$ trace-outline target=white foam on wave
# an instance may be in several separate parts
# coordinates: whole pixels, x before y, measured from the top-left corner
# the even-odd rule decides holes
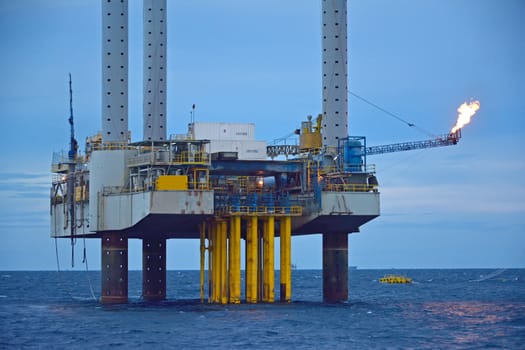
[[[499,269],[485,276],[481,275],[479,279],[469,281],[472,282],[481,282],[492,278],[500,275],[506,271],[508,269]]]

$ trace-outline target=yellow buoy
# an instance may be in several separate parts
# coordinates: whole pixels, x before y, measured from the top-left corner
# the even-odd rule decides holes
[[[380,279],[381,284],[382,283],[397,284],[401,284],[412,283],[412,279],[409,277],[404,276],[400,275],[386,275]]]

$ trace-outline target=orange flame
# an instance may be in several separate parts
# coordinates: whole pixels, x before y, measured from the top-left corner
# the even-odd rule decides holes
[[[454,133],[470,122],[473,115],[479,110],[480,106],[480,102],[476,100],[469,103],[465,102],[457,109],[458,113],[458,118],[455,126],[451,129],[451,133]]]

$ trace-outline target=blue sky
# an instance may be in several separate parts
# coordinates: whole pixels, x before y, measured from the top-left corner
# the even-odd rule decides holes
[[[349,89],[435,134],[447,133],[456,120],[456,108],[464,101],[474,97],[481,102],[481,109],[464,131],[459,146],[370,157],[369,162],[376,164],[381,194],[382,216],[349,237],[350,264],[366,268],[525,267],[525,128],[523,105],[525,98],[525,43],[524,2],[519,0],[426,0],[349,0]],[[21,0],[0,2],[0,127],[2,131],[0,161],[0,270],[20,269],[33,270],[56,270],[55,243],[49,236],[49,207],[51,153],[68,147],[68,106],[67,73],[73,74],[76,133],[82,147],[84,138],[100,130],[100,2],[83,0]],[[168,1],[168,134],[185,132],[192,103],[197,104],[197,121],[255,122],[257,139],[272,140],[292,132],[308,114],[316,115],[321,109],[320,0],[221,0]],[[366,136],[369,145],[425,139],[429,137],[349,96],[349,134]],[[134,141],[142,137],[142,72],[141,1],[130,0],[130,56],[129,119]],[[292,260],[301,268],[321,268],[321,237],[317,235],[293,238]],[[168,268],[198,268],[198,241],[171,240],[168,247]],[[86,241],[90,268],[98,269],[100,258],[99,240]],[[131,240],[129,264],[132,269],[141,269],[140,241]],[[60,240],[58,247],[62,268],[70,268],[69,240]],[[76,269],[81,269],[82,240],[76,245]]]

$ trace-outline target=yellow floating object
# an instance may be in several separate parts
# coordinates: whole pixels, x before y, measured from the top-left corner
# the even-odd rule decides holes
[[[404,276],[400,275],[386,275],[380,279],[381,284],[382,283],[397,284],[401,284],[412,283],[412,279],[409,277]]]

